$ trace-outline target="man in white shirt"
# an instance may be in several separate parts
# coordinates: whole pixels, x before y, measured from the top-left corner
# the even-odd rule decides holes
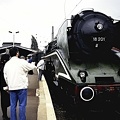
[[[4,71],[4,77],[9,89],[10,96],[11,112],[11,120],[17,120],[16,109],[17,103],[19,100],[19,120],[26,120],[26,112],[27,96],[28,80],[28,75],[27,77],[28,71],[35,69],[36,69],[36,66],[27,62],[26,60],[18,58],[19,56],[19,50],[15,47],[14,47],[10,49],[10,53],[11,59],[5,64]]]

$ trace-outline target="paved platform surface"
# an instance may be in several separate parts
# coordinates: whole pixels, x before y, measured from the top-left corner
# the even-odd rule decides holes
[[[39,99],[40,98],[36,97],[36,93],[35,95],[36,91],[35,89],[28,89],[28,99],[27,103],[26,112],[27,120],[37,120],[37,114]],[[2,120],[2,114],[1,107],[1,103],[0,105],[0,120]],[[8,116],[10,116],[10,107],[8,107]],[[18,108],[17,106],[17,108],[17,115],[19,111]],[[0,104],[1,102],[1,98],[0,99]],[[0,96],[1,97],[1,94]]]
[[[42,77],[42,81],[39,82],[39,89],[38,93],[39,99],[38,114],[37,120],[56,120],[56,117],[52,101],[49,91],[49,89],[47,85],[46,81],[44,77]]]
[[[52,102],[48,87],[46,82],[44,78],[45,77],[41,77],[43,78],[41,82],[40,80],[38,83],[38,80],[36,84],[34,80],[34,83],[32,79],[30,82],[30,85],[28,89],[28,94],[27,98],[28,97],[27,101],[26,114],[27,119],[25,120],[56,120],[56,118]],[[1,102],[1,94],[0,97],[0,120],[2,120]],[[10,107],[8,107],[8,115],[10,118]],[[19,107],[17,105],[17,117],[19,112]]]

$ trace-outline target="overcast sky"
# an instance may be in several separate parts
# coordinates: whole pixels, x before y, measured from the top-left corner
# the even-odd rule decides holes
[[[62,23],[65,19],[66,18],[70,18],[71,14],[75,14],[85,8],[94,8],[95,11],[98,11],[103,12],[108,15],[115,19],[120,19],[120,9],[119,4],[120,6],[120,0],[0,0],[0,44],[2,44],[2,42],[12,42],[13,40],[13,33],[19,31],[19,33],[15,34],[15,42],[19,42],[23,44],[21,45],[25,47],[30,47],[31,43],[31,35],[33,35],[37,38],[37,42],[40,43],[44,44],[44,41],[51,41],[51,36],[52,26],[54,26],[55,34],[56,34],[58,29]],[[8,32],[9,31],[13,32],[12,34]],[[38,45],[41,46],[41,44]]]

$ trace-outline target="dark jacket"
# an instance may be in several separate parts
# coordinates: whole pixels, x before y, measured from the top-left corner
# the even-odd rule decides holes
[[[8,92],[4,90],[3,91],[3,87],[6,87],[7,85],[5,81],[3,71],[5,63],[9,60],[8,58],[9,56],[8,55],[4,55],[1,59],[0,66],[0,84],[1,98],[1,105],[4,106],[9,107],[10,105],[10,96]]]
[[[0,63],[0,90],[3,90],[3,87],[7,86],[6,82],[5,81],[3,71],[4,67],[4,63]]]

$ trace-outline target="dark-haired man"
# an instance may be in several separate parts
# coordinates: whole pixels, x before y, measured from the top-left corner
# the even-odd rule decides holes
[[[17,103],[19,100],[19,120],[26,120],[26,112],[27,96],[28,80],[27,73],[28,75],[28,71],[35,69],[36,69],[36,66],[27,62],[26,60],[22,59],[19,58],[19,52],[18,48],[14,47],[12,48],[11,48],[9,52],[11,57],[11,59],[5,64],[4,71],[4,77],[8,86],[10,94],[11,113],[11,120],[17,120],[16,109]]]

